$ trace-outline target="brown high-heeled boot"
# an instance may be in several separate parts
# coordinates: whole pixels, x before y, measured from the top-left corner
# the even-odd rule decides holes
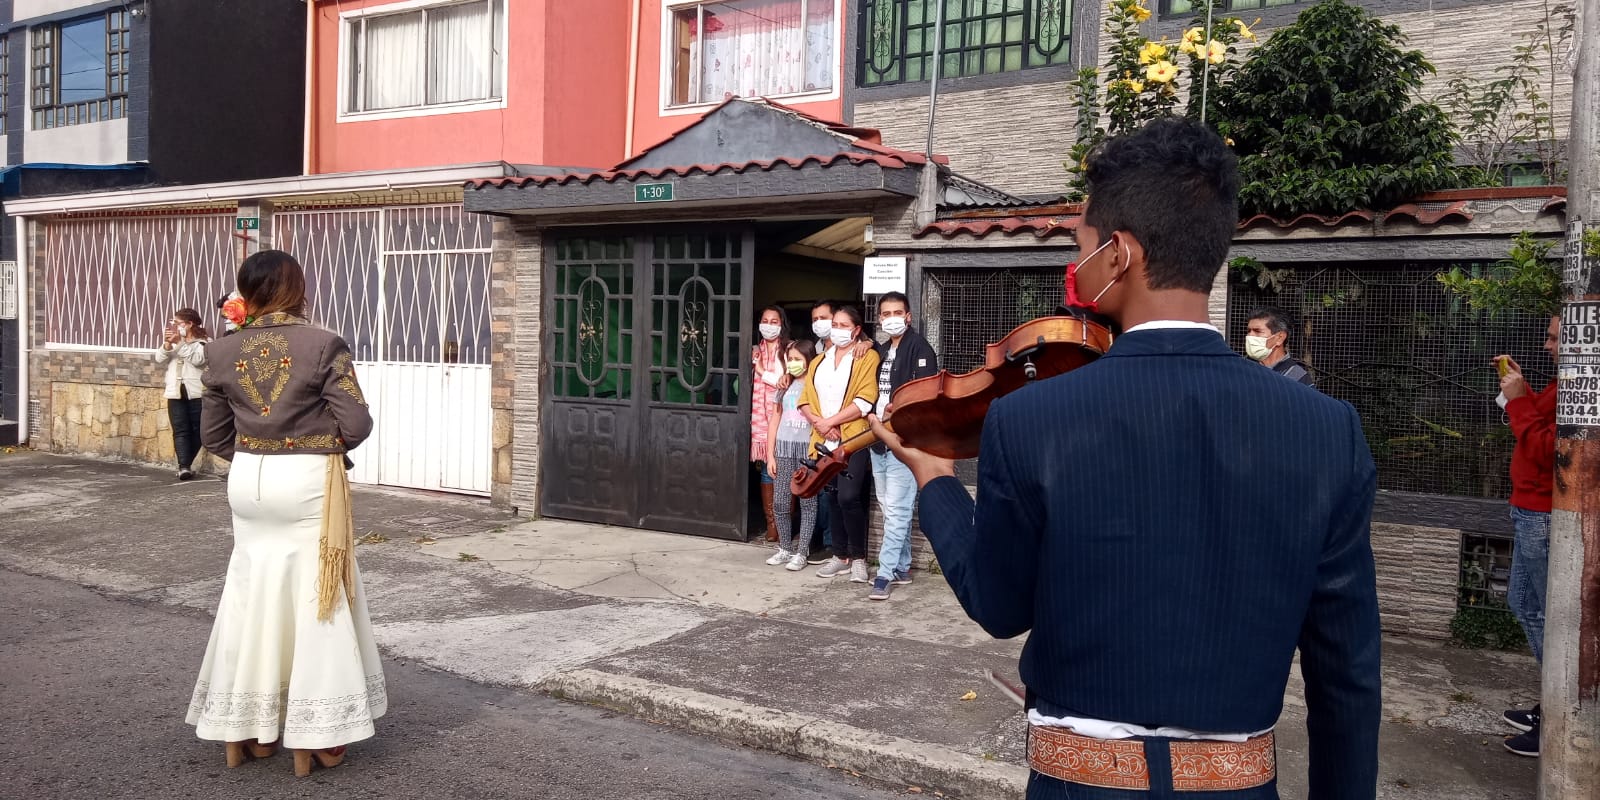
[[[328,769],[338,766],[344,759],[346,746],[339,746],[333,748],[314,750],[297,749],[293,751],[295,773],[296,777],[306,777],[311,774],[314,761],[323,768]]]
[[[766,542],[777,542],[779,537],[774,514],[774,484],[764,483],[761,488],[765,517],[767,523]]]
[[[263,759],[268,758],[275,754],[277,749],[276,741],[265,745],[260,744],[258,740],[248,740],[246,741],[225,742],[225,752],[226,764],[228,768],[235,768],[252,759]]]

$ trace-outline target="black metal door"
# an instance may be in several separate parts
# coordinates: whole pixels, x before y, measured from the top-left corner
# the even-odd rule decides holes
[[[747,230],[679,228],[637,236],[562,236],[548,243],[547,280],[546,392],[541,430],[542,511],[545,515],[733,539],[744,539],[749,427],[747,356],[751,340],[749,304],[753,269],[753,242]]]

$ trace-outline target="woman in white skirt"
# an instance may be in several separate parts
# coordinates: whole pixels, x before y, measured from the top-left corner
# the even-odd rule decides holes
[[[241,331],[208,345],[201,437],[207,450],[232,462],[228,484],[235,541],[213,629],[186,719],[201,739],[224,742],[228,767],[273,755],[279,742],[294,751],[296,775],[309,775],[314,763],[329,768],[343,761],[345,745],[374,735],[374,721],[386,711],[385,683],[356,566],[345,454],[371,434],[372,421],[353,369],[351,351],[339,336],[304,320],[305,284],[301,266],[287,252],[264,251],[248,257],[239,270],[238,285],[249,315]]]

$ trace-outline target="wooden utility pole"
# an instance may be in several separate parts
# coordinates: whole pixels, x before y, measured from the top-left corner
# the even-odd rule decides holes
[[[1600,0],[1577,0],[1573,103],[1567,152],[1570,166],[1567,206],[1568,232],[1563,269],[1565,295],[1558,363],[1557,447],[1552,511],[1542,686],[1542,721],[1539,793],[1540,800],[1572,800],[1595,797],[1600,790],[1600,256],[1586,254],[1586,233],[1600,231]]]

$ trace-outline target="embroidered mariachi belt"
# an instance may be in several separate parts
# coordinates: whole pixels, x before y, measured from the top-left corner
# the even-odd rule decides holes
[[[1103,740],[1078,735],[1061,728],[1030,726],[1027,751],[1030,766],[1037,772],[1066,782],[1089,786],[1130,790],[1150,790],[1149,766],[1143,741],[1138,739]],[[1269,733],[1241,743],[1206,740],[1171,740],[1170,745],[1170,767],[1174,791],[1226,791],[1256,788],[1275,779],[1275,750],[1273,733]]]

